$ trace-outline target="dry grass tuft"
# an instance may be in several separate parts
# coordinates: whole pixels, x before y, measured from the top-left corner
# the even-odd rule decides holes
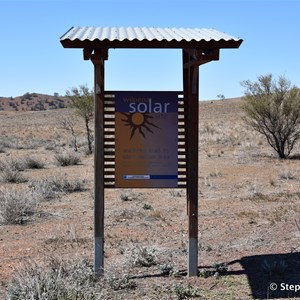
[[[66,151],[58,153],[55,155],[55,159],[58,165],[61,166],[66,167],[64,166],[79,165],[81,161],[81,160],[77,153],[76,153],[72,151]]]
[[[18,189],[13,188],[7,189],[0,190],[0,224],[22,224],[27,221],[30,216],[34,214],[38,201],[38,194],[34,193],[28,189]]]

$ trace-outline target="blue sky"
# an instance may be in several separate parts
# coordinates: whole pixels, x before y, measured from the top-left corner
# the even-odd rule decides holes
[[[245,91],[239,82],[249,79],[255,81],[257,76],[271,73],[276,76],[283,75],[300,87],[300,42],[299,35],[300,23],[299,19],[300,1],[296,0],[136,0],[37,0],[33,1],[21,0],[0,0],[0,35],[1,39],[0,56],[0,96],[6,97],[22,95],[27,92],[33,92],[49,94],[58,93],[62,95],[71,87],[86,83],[91,89],[93,85],[93,64],[89,61],[83,61],[82,49],[64,49],[58,40],[71,26],[133,26],[214,28],[245,40],[239,49],[221,49],[220,60],[200,66],[200,100],[216,99],[218,94],[223,94],[226,98],[242,96]],[[109,59],[106,63],[106,90],[182,90],[181,50],[118,50],[110,49]]]

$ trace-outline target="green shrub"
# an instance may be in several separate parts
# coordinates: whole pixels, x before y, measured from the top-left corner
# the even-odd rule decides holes
[[[243,107],[242,108],[245,113],[244,121],[252,128],[264,136],[269,144],[277,153],[279,157],[283,159],[287,158],[300,138],[300,91],[296,86],[292,86],[291,82],[283,76],[279,77],[276,81],[271,74],[263,76],[259,76],[257,82],[252,82],[248,80],[242,82],[242,85],[246,88]]]

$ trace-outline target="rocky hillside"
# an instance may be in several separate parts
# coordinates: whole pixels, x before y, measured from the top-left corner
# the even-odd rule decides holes
[[[0,111],[32,111],[49,110],[54,109],[65,108],[69,104],[69,100],[67,97],[61,96],[55,93],[53,96],[49,95],[34,93],[25,93],[24,95],[16,97],[10,97],[8,98],[4,97],[0,97]]]

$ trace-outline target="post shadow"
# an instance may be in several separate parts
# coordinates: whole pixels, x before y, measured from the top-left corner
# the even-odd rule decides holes
[[[300,299],[300,252],[291,252],[293,253],[279,254],[268,254],[248,256],[243,257],[240,259],[222,263],[223,264],[229,267],[228,271],[218,274],[221,276],[233,276],[246,275],[248,280],[249,285],[253,299]],[[131,279],[168,277],[168,275],[160,273],[131,276]],[[178,271],[178,276],[184,277],[188,275],[188,270],[183,269]],[[214,269],[214,266],[198,266],[198,272],[201,270],[210,270]],[[240,264],[241,268],[240,270],[230,270],[230,265]]]
[[[300,298],[300,252],[293,252],[295,253],[279,254],[271,254],[248,256],[243,257],[239,260],[236,260],[228,263],[228,265],[239,263],[243,269],[239,271],[228,271],[225,276],[228,275],[239,275],[243,274],[247,275],[248,282],[250,287],[253,299],[285,299]]]

